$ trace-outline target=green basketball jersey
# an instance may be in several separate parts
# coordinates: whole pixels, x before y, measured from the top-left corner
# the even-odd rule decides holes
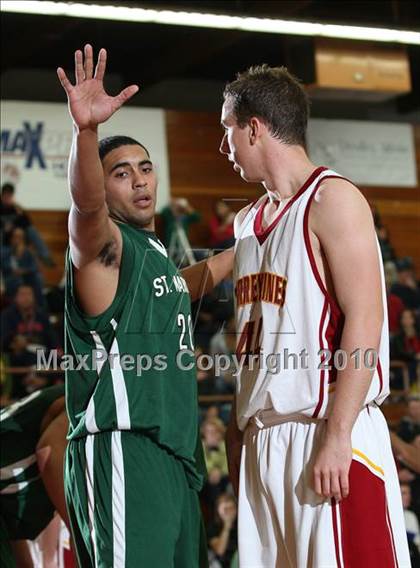
[[[0,413],[1,430],[0,441],[1,445],[0,460],[0,498],[1,514],[10,539],[34,539],[45,528],[53,516],[54,508],[47,494],[40,476],[35,451],[41,434],[40,430],[42,421],[52,403],[59,398],[64,396],[64,385],[58,385],[33,392],[23,399],[3,409]]]
[[[66,399],[70,424],[69,440],[102,431],[129,430],[143,433],[183,461],[192,486],[198,488],[203,480],[197,471],[194,456],[197,439],[197,394],[195,360],[193,353],[190,296],[185,282],[168,256],[166,250],[154,233],[119,223],[123,244],[117,292],[111,306],[97,317],[87,316],[77,303],[73,282],[73,268],[68,251],[66,263],[65,343]]]

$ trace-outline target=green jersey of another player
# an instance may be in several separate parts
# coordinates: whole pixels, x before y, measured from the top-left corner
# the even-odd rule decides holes
[[[45,529],[53,517],[54,511],[58,509],[66,521],[64,500],[63,479],[63,460],[67,422],[64,412],[64,385],[58,385],[34,392],[28,396],[5,408],[0,413],[1,428],[0,481],[0,501],[1,509],[0,524],[2,547],[1,557],[6,566],[14,566],[9,541],[33,540]],[[15,554],[19,550],[14,546]]]

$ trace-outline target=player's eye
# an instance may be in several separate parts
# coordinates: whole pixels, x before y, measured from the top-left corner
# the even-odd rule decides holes
[[[124,171],[121,171],[116,174],[117,179],[118,178],[126,178],[124,177],[128,176],[128,172]]]
[[[143,172],[147,174],[151,172],[152,170],[152,168],[150,167],[145,167],[147,168],[143,168]]]

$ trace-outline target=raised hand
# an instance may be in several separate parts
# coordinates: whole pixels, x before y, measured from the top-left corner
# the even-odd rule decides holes
[[[87,44],[84,48],[84,56],[81,50],[75,51],[75,72],[76,84],[72,85],[62,68],[57,68],[57,74],[61,84],[66,92],[68,100],[69,111],[75,124],[79,130],[90,128],[94,129],[97,125],[106,121],[130,98],[138,91],[138,85],[132,85],[124,89],[115,98],[109,95],[104,91],[103,81],[106,65],[107,54],[105,49],[100,50],[95,71],[93,75],[93,50],[91,45]]]

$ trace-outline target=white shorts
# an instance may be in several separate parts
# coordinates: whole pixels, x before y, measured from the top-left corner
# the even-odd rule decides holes
[[[362,410],[354,426],[352,434],[353,459],[349,475],[350,492],[348,497],[337,504],[335,500],[318,497],[314,492],[312,462],[318,450],[326,424],[324,420],[313,420],[297,417],[281,423],[266,411],[250,421],[244,435],[241,461],[238,520],[239,536],[239,568],[410,568],[410,563],[399,484],[386,421],[378,407],[372,405]]]

